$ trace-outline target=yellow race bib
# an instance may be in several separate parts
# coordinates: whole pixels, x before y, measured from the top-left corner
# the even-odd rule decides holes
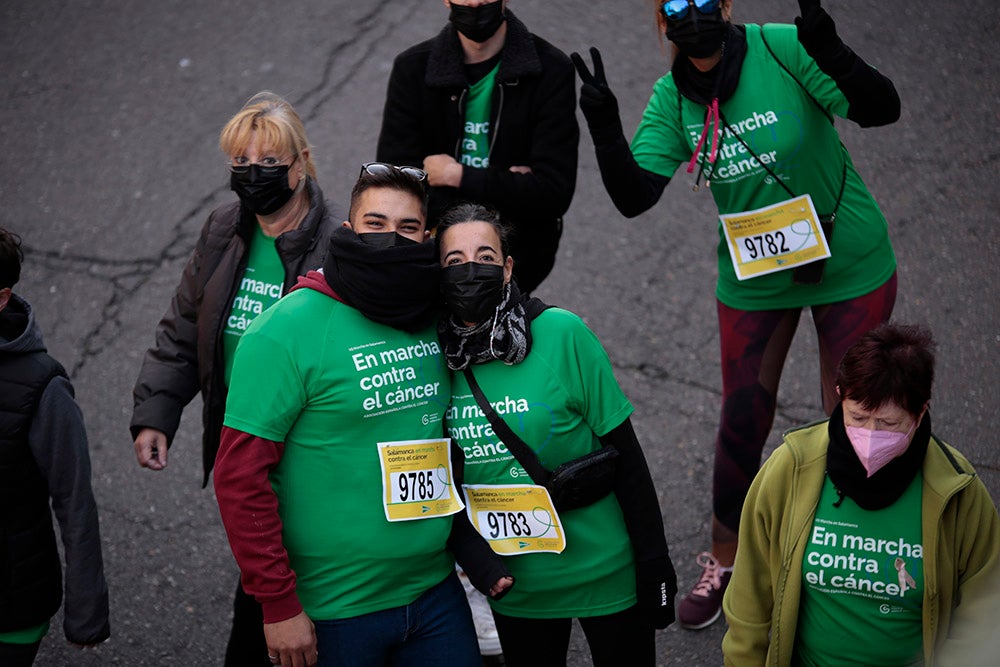
[[[558,516],[548,492],[544,487],[536,485],[464,485],[468,506],[468,514],[477,531],[487,540],[495,552],[504,555],[517,555],[542,552],[561,553],[566,547],[565,535]]]
[[[723,231],[737,278],[742,280],[795,267],[830,257],[831,253],[810,196],[807,194],[756,210],[739,213],[720,215]]]
[[[377,443],[382,473],[384,510],[388,521],[403,521],[447,516],[459,512],[465,507],[452,482],[451,448],[448,439],[385,442]]]

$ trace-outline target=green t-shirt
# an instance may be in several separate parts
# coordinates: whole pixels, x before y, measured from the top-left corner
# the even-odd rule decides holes
[[[922,604],[924,588],[924,567],[921,526],[922,474],[918,474],[900,498],[887,508],[875,511],[863,510],[848,496],[840,504],[834,484],[826,476],[803,560],[803,579],[795,647],[798,665],[832,667],[871,665],[890,667],[922,664]]]
[[[609,359],[597,338],[575,314],[550,307],[532,322],[533,347],[523,362],[509,366],[500,361],[476,365],[473,370],[484,394],[504,420],[538,455],[543,465],[549,469],[601,447],[598,438],[624,422],[633,409],[615,379]],[[632,549],[616,497],[612,494],[590,506],[561,514],[567,544],[563,553],[533,553],[507,557],[506,564],[517,579],[513,590],[499,601],[489,600],[497,611],[514,617],[541,618],[592,616],[614,613],[635,605],[635,569]],[[531,479],[498,438],[478,408],[463,374],[453,375],[452,402],[445,419],[450,435],[458,441],[466,453],[465,480],[467,484],[532,484]]]
[[[397,522],[387,522],[382,502],[379,442],[442,438],[442,421],[450,393],[450,382],[434,327],[412,334],[367,320],[359,311],[312,289],[297,289],[254,320],[238,346],[224,425],[270,440],[285,442],[283,458],[269,478],[278,498],[283,529],[282,538],[297,578],[297,596],[312,619],[347,618],[408,604],[447,576],[455,563],[444,547],[451,529],[451,517]]]
[[[897,267],[885,219],[859,176],[832,123],[804,93],[802,86],[832,115],[846,116],[849,104],[832,79],[825,75],[799,44],[794,25],[765,25],[769,45],[802,85],[791,78],[762,44],[760,25],[746,25],[747,51],[737,86],[731,98],[719,106],[726,123],[721,128],[717,162],[704,168],[711,176],[711,192],[720,214],[751,211],[791,198],[739,141],[738,134],[796,196],[809,194],[819,215],[832,213],[843,182],[844,191],[837,215],[823,281],[817,285],[795,285],[789,270],[738,281],[719,220],[715,224],[719,236],[717,298],[728,306],[743,310],[768,310],[839,302],[867,294],[886,282]],[[641,168],[671,178],[679,166],[688,163],[704,126],[706,108],[679,95],[671,73],[658,80],[630,147]],[[691,225],[676,221],[677,243],[693,231]],[[705,141],[711,144],[712,126]]]
[[[48,633],[50,626],[50,622],[48,620],[40,624],[20,630],[0,633],[0,643],[17,644],[33,644],[41,640]]]
[[[251,239],[246,268],[232,305],[223,333],[223,356],[225,364],[225,380],[228,387],[230,382],[234,355],[241,336],[247,329],[254,318],[276,302],[281,296],[285,274],[284,268],[275,247],[275,238],[266,236],[257,224],[254,224],[254,233]]]
[[[463,165],[484,169],[489,167],[490,115],[492,96],[496,75],[499,69],[499,62],[486,75],[469,87],[465,107],[463,135],[460,160]]]

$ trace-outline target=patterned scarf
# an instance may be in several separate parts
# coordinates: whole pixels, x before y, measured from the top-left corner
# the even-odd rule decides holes
[[[503,298],[491,318],[472,326],[466,326],[452,315],[442,318],[438,326],[439,338],[450,370],[462,370],[470,364],[479,364],[498,359],[509,365],[517,364],[525,359],[531,347],[530,325],[524,308],[529,297],[521,294],[513,278],[505,285]]]

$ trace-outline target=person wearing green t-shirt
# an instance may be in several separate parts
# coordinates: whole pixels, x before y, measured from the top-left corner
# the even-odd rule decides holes
[[[608,86],[599,52],[592,48],[593,72],[578,54],[571,54],[581,78],[580,105],[588,123],[605,187],[620,213],[632,218],[653,206],[680,165],[693,175],[696,191],[704,180],[717,206],[718,274],[716,290],[723,388],[712,484],[713,504],[711,550],[698,556],[702,576],[678,606],[678,620],[685,629],[702,629],[717,620],[736,551],[740,511],[773,422],[779,378],[803,308],[810,307],[818,338],[823,409],[829,415],[837,403],[832,381],[840,357],[855,340],[891,315],[896,295],[896,263],[884,216],[858,174],[832,123],[836,115],[867,127],[896,122],[901,104],[892,82],[845,46],[819,0],[799,0],[801,14],[792,25],[731,24],[732,0],[656,0],[658,26],[673,46],[672,70],[657,81],[631,144],[625,140],[615,97]]]
[[[428,242],[422,170],[379,163],[366,163],[352,193],[350,219],[334,232],[322,269],[305,274],[289,294],[254,320],[237,347],[214,481],[222,518],[247,591],[261,603],[268,654],[274,664],[476,665],[479,660],[474,625],[453,565],[457,559],[482,593],[501,597],[513,583],[507,570],[467,521],[456,485],[462,461],[443,437],[443,419],[450,395],[450,382],[435,331],[439,271],[433,242]]]
[[[735,568],[722,604],[729,627],[722,645],[726,665],[813,666],[877,665],[887,667],[926,665],[980,665],[995,664],[996,616],[1000,609],[1000,518],[988,491],[965,456],[932,434],[929,407],[934,371],[933,342],[929,331],[913,325],[883,324],[867,333],[845,353],[835,380],[841,400],[829,419],[789,431],[754,480],[744,506]]]
[[[489,600],[507,666],[565,666],[572,618],[580,619],[595,665],[655,665],[654,631],[673,622],[676,581],[669,555],[657,496],[643,453],[629,421],[633,408],[618,385],[605,349],[578,316],[562,309],[548,308],[521,293],[512,274],[514,261],[506,244],[507,231],[496,212],[474,204],[463,204],[445,213],[440,222],[437,236],[442,272],[442,290],[450,315],[439,324],[439,335],[452,376],[451,403],[444,417],[448,431],[464,450],[468,516],[497,553],[504,554],[518,585],[507,597]],[[470,373],[497,414],[534,453],[547,471],[609,445],[618,452],[613,488],[589,504],[569,509],[553,504],[546,487],[535,482],[533,467],[511,451],[509,436],[499,437],[472,392],[465,374]]]

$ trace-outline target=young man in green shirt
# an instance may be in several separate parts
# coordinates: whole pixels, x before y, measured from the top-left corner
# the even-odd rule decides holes
[[[504,566],[467,523],[451,470],[461,459],[452,457],[441,426],[451,387],[434,328],[438,288],[437,258],[426,229],[422,170],[374,163],[365,166],[352,194],[350,220],[334,233],[322,271],[310,271],[287,296],[254,320],[237,347],[215,479],[216,495],[245,589],[262,603],[269,656],[275,664],[341,664],[338,659],[371,664],[429,664],[428,659],[471,667],[479,660],[472,620],[453,567],[456,558],[474,571],[481,590],[497,593],[511,583]],[[407,456],[423,464],[400,464]]]

